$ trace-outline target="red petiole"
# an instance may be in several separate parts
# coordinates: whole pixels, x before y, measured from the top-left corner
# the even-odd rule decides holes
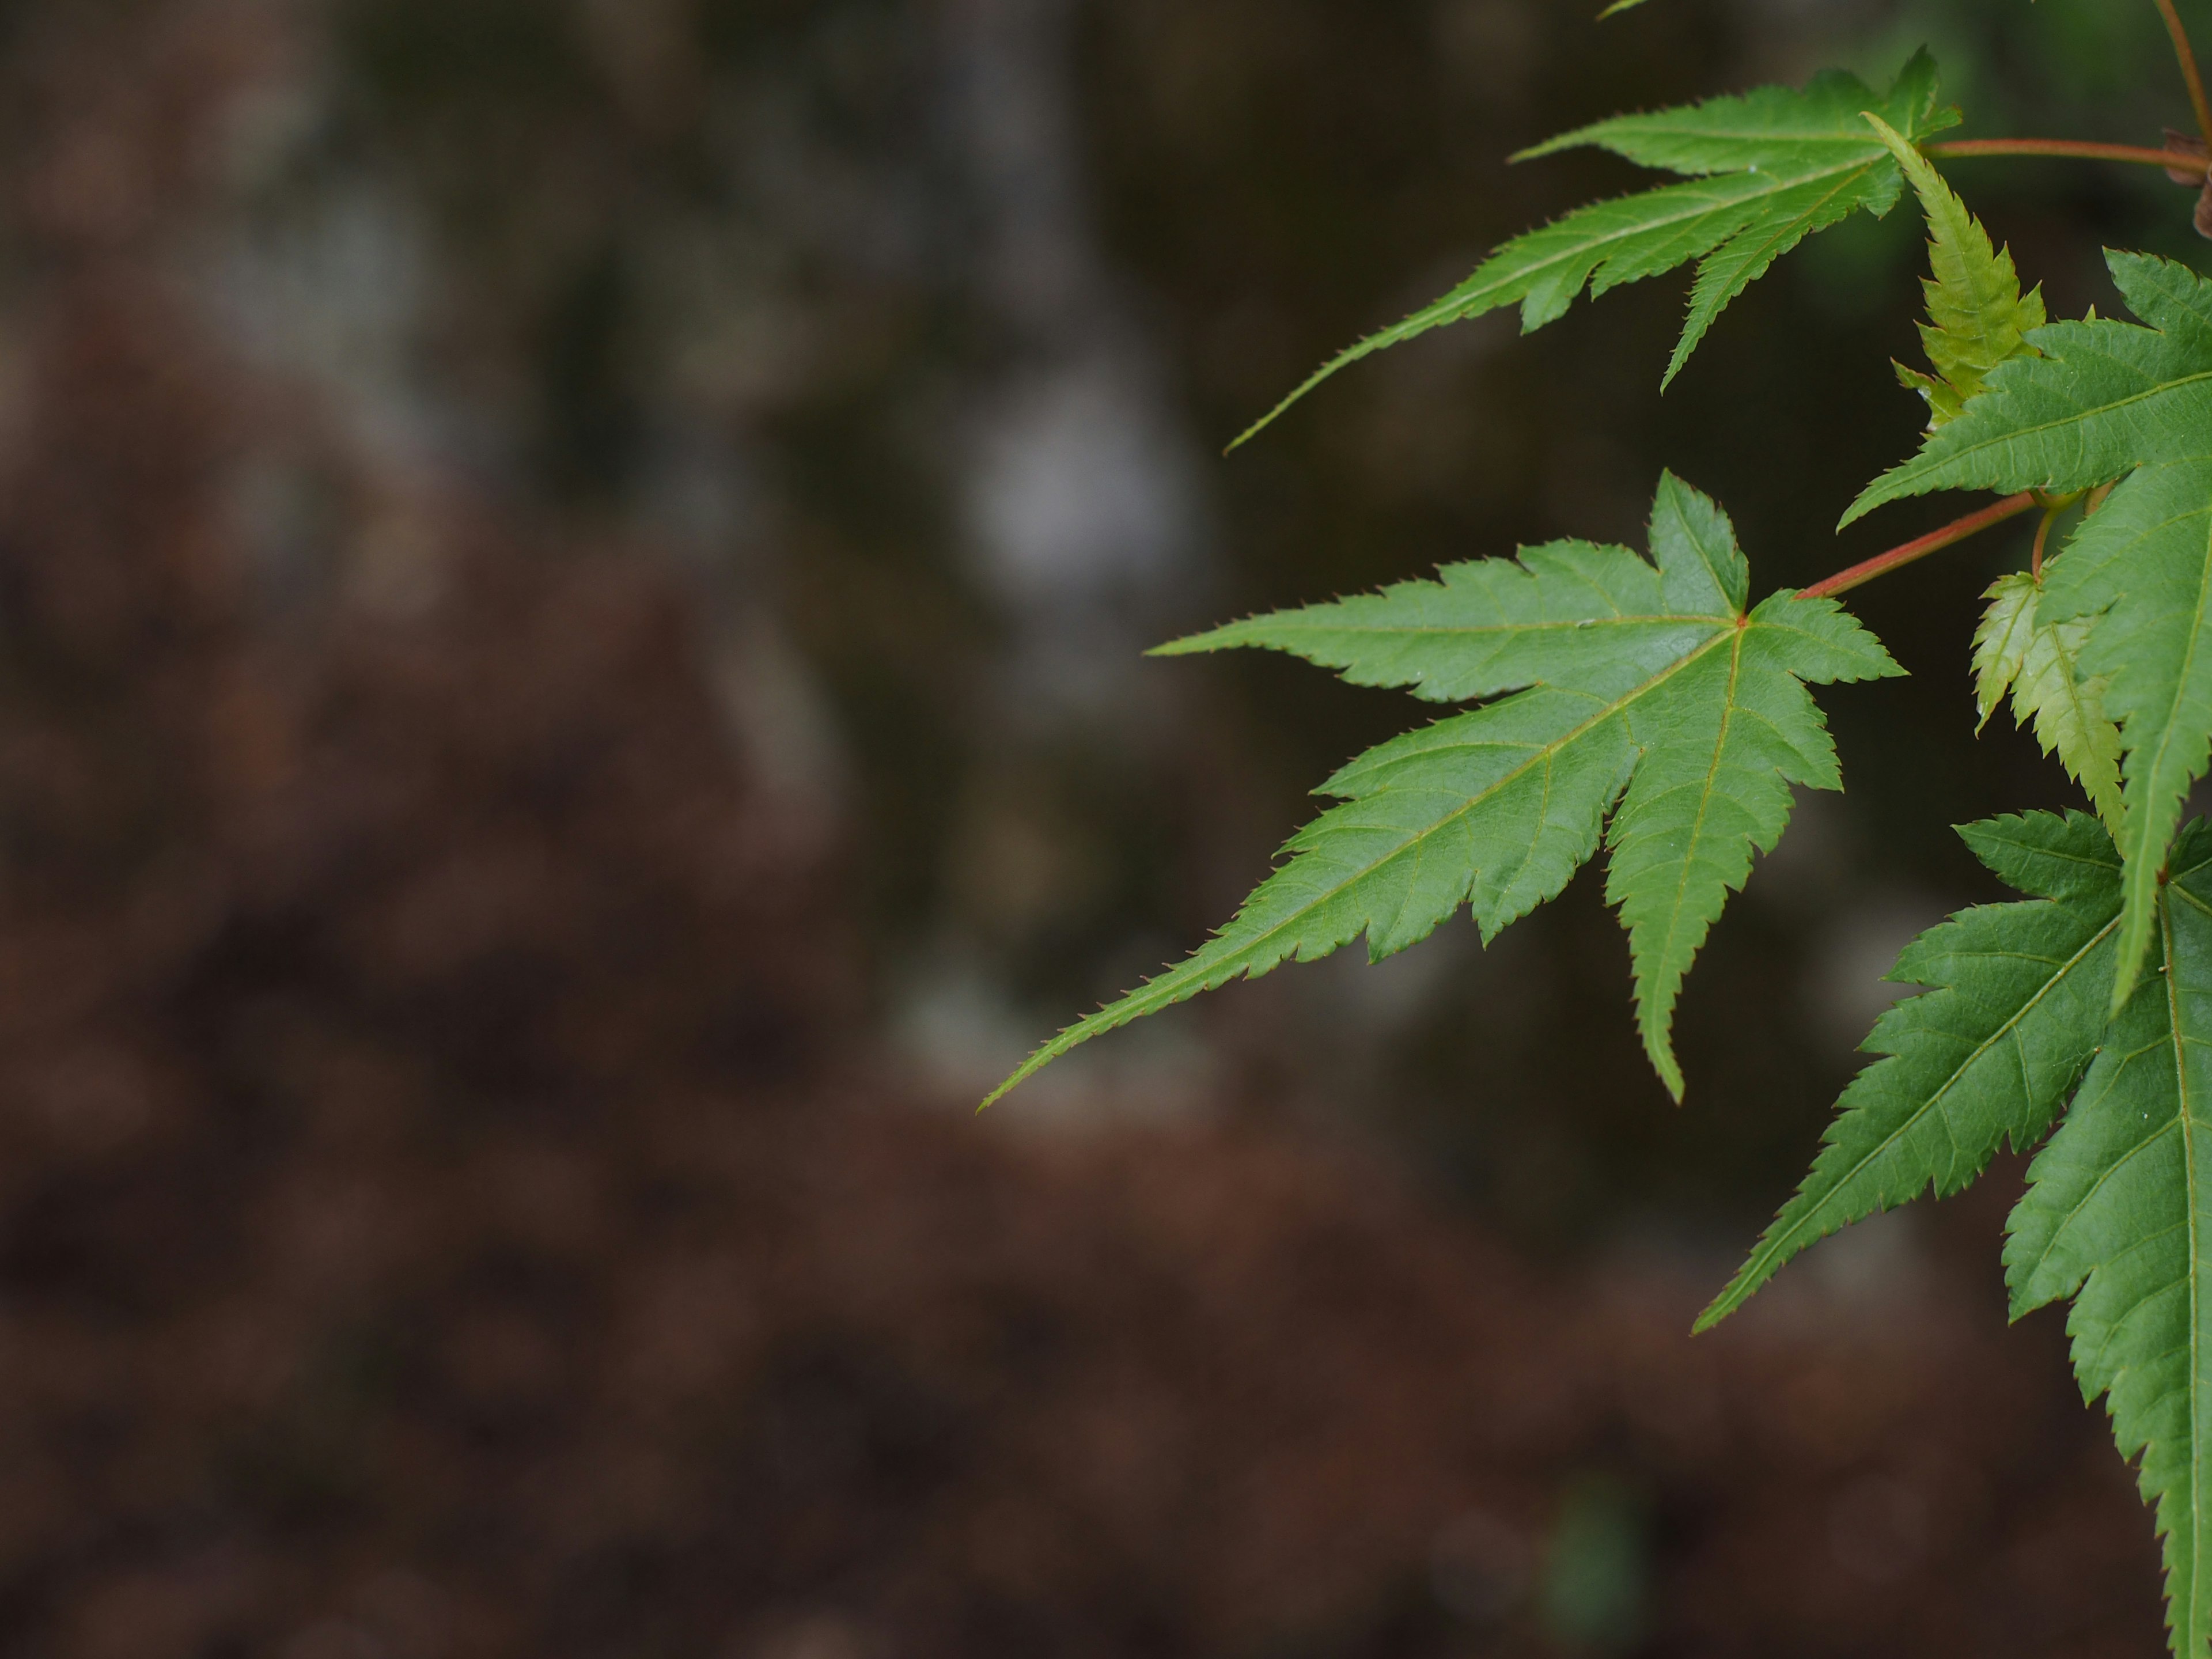
[[[2186,85],[2201,137],[2212,143],[2212,104],[2209,104],[2204,84],[2193,49],[2172,0],[2154,0],[2166,26]]]
[[[2040,505],[2036,491],[2023,491],[1882,554],[1838,573],[1800,592],[1800,598],[1834,597],[2035,508]]]
[[[2182,150],[2064,140],[2027,138],[1952,141],[1923,145],[1923,151],[1932,159],[2019,156],[2043,156],[2106,161],[2153,166],[2171,171],[2203,175],[2208,167],[2206,156]]]

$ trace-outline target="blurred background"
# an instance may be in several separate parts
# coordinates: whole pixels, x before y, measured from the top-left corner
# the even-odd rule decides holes
[[[1740,301],[1662,400],[1683,280],[1624,290],[1525,341],[1496,315],[1360,366],[1227,461],[1220,446],[1333,349],[1443,290],[1502,238],[1639,176],[1601,155],[1508,167],[1507,153],[1585,119],[1845,64],[1882,82],[1925,42],[1978,135],[2155,141],[2187,111],[2148,0],[1665,0],[1598,28],[1578,0],[7,0],[0,36],[0,1650],[34,1656],[1425,1659],[1468,1655],[2143,1655],[2160,1650],[2156,1545],[2102,1419],[2073,1389],[2057,1313],[2006,1328],[1996,1252],[2021,1169],[1825,1243],[1717,1336],[1686,1329],[1804,1168],[1905,938],[1995,889],[1946,825],[2069,798],[2064,779],[2001,719],[1978,741],[1964,660],[1979,589],[2026,552],[2002,533],[1865,591],[1857,605],[1914,678],[1826,693],[1850,793],[1813,798],[1718,929],[1680,1010],[1688,1104],[1669,1105],[1632,1037],[1625,945],[1593,874],[1485,951],[1463,920],[1378,969],[1356,952],[1228,990],[1092,1046],[978,1121],[973,1102],[1042,1036],[1197,943],[1258,879],[1334,765],[1423,714],[1288,660],[1142,659],[1177,631],[1567,534],[1634,542],[1662,465],[1732,508],[1762,589],[1809,581],[1957,512],[1938,501],[1828,528],[1923,418],[1887,361],[1911,356],[1922,229],[1909,210],[1824,236]],[[2200,258],[2185,192],[2149,170],[1984,161],[1950,171],[2060,316],[2112,307],[2100,243]]]

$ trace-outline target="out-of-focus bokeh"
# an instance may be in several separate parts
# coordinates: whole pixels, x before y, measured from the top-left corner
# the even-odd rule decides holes
[[[1887,360],[1912,355],[1920,231],[1908,211],[1824,238],[1739,303],[1665,398],[1656,392],[1684,283],[1642,284],[1524,340],[1498,315],[1362,365],[1230,460],[1220,445],[1332,349],[1445,288],[1502,238],[1636,176],[1602,155],[1507,167],[1509,152],[1592,117],[1846,64],[1879,78],[1930,44],[1973,133],[2152,141],[2187,113],[2149,0],[1662,0],[1599,28],[1579,0],[9,0],[0,23],[0,1650],[38,1658],[1438,1659],[1467,1655],[2124,1656],[2159,1650],[2156,1546],[2102,1419],[2073,1389],[2057,1314],[2006,1328],[1996,1256],[2017,1159],[1965,1200],[1899,1213],[1821,1246],[1717,1336],[1687,1326],[1804,1166],[1904,939],[1993,889],[1945,825],[2069,798],[2063,779],[2001,720],[1977,741],[1963,661],[1978,591],[2024,550],[2000,537],[1865,591],[1860,608],[1915,678],[1827,695],[1850,793],[1812,799],[1717,931],[1680,1017],[1689,1103],[1669,1106],[1632,1039],[1624,944],[1592,876],[1485,951],[1464,921],[1377,969],[1355,952],[1231,989],[1093,1046],[978,1121],[972,1103],[1043,1034],[1196,943],[1260,877],[1322,776],[1419,711],[1285,661],[1143,659],[1176,631],[1566,534],[1633,540],[1662,465],[1733,508],[1762,587],[1803,583],[1936,522],[1942,502],[1828,528],[1919,424]],[[1953,173],[2061,315],[2111,305],[2101,242],[2200,258],[2184,192],[2154,172],[1984,161]]]

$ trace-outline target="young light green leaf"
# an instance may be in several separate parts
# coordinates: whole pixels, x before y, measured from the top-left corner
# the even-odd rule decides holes
[[[1517,161],[1581,146],[1602,147],[1640,165],[1683,174],[1689,181],[1589,205],[1503,246],[1467,281],[1432,304],[1339,354],[1236,441],[1245,443],[1318,384],[1354,362],[1436,328],[1518,303],[1525,332],[1559,319],[1586,287],[1595,298],[1613,288],[1703,260],[1688,320],[1664,378],[1671,382],[1721,309],[1803,238],[1863,209],[1880,217],[1896,203],[1902,184],[1894,160],[1861,117],[1870,108],[1914,142],[1957,123],[1957,111],[1939,106],[1936,65],[1924,53],[1914,57],[1886,95],[1877,95],[1856,76],[1830,71],[1799,92],[1777,87],[1661,112],[1615,118],[1568,133],[1522,153]]]
[[[1234,624],[1165,648],[1170,653],[1253,646],[1286,651],[1343,672],[1355,684],[1406,687],[1430,701],[1498,700],[1382,744],[1341,769],[1320,791],[1341,801],[1289,842],[1289,861],[1256,890],[1234,921],[1193,957],[1053,1039],[991,1097],[994,1100],[1079,1042],[1234,979],[1325,955],[1364,933],[1374,960],[1416,943],[1465,904],[1487,939],[1559,890],[1593,854],[1612,812],[1610,895],[1631,931],[1642,1032],[1656,1067],[1678,1098],[1682,1085],[1668,1037],[1681,977],[1726,899],[1747,878],[1753,848],[1771,850],[1787,822],[1793,784],[1839,787],[1832,745],[1804,684],[1856,680],[1900,672],[1879,644],[1832,601],[1778,594],[1747,612],[1747,570],[1727,517],[1709,500],[1668,475],[1654,503],[1650,563],[1624,548],[1566,542],[1444,568],[1436,580]]]
[[[1973,661],[1981,726],[2009,690],[2016,723],[2033,729],[2045,753],[2054,755],[2088,796],[2100,818],[2117,838],[2122,829],[2121,736],[2102,704],[2107,681],[2100,677],[2081,678],[2078,658],[2094,628],[2087,617],[2053,624],[2039,616],[2042,586],[2032,574],[2019,571],[2000,579],[1984,595],[1990,603],[1974,640]]]
[[[1900,380],[1928,399],[1933,428],[1954,419],[1996,365],[2033,349],[2022,337],[2047,321],[2039,289],[2023,296],[2010,251],[1995,249],[1986,231],[1917,148],[1875,113],[1865,117],[1891,152],[1923,204],[1930,228],[1931,276],[1923,282],[1931,320],[1919,327],[1923,347],[1936,372],[1933,376],[1898,365]]]
[[[2061,494],[2125,478],[2048,573],[2039,614],[2051,623],[2099,617],[2080,652],[2079,675],[2105,681],[2104,710],[2120,725],[2125,752],[2122,850],[2127,864],[2125,919],[2114,1008],[2130,995],[2153,933],[2157,879],[2189,788],[2212,753],[2212,285],[2176,264],[2147,256],[2109,253],[2108,263],[2127,302],[2147,327],[2106,320],[2048,325],[2030,340],[2043,356],[2015,357],[1996,368],[1962,415],[1930,436],[1917,458],[1887,475],[1862,495],[1845,521],[1887,501],[1939,488],[2041,489]]]
[[[2037,630],[2037,604],[2041,584],[2024,571],[2002,577],[1983,594],[1989,605],[1973,638],[1971,667],[1976,679],[1977,736],[2020,678]]]
[[[1701,1316],[1695,1328],[1705,1331],[1740,1307],[1796,1253],[1850,1224],[1933,1191],[1948,1198],[1978,1178],[2002,1142],[2023,1151],[2040,1139],[2094,1052],[2105,1028],[2120,903],[2119,859],[2102,826],[2085,815],[2036,813],[1966,826],[1960,832],[1984,862],[2032,900],[1972,909],[1920,936],[1902,954],[1889,979],[1932,988],[1885,1012],[1863,1048],[1887,1057],[1867,1067],[1844,1092],[1811,1172],[1723,1294]]]
[[[2170,1638],[2176,1656],[2203,1659],[2212,1632],[2212,836],[2200,819],[2175,848],[2176,873],[2157,897],[2160,970],[2144,980],[2112,1027],[2061,1127],[2030,1167],[2028,1189],[2011,1216],[2005,1261],[2014,1317],[2063,1297],[2075,1298],[2068,1322],[2075,1366],[2086,1397],[2106,1396],[2123,1455],[2139,1461],[2138,1487],[2154,1507],[2164,1547]]]
[[[2014,356],[1990,372],[1972,408],[1928,437],[1917,456],[1883,475],[1862,493],[1841,521],[1846,526],[1882,504],[1942,489],[2042,489],[2058,495],[2112,482],[2142,465],[2212,456],[2212,286],[2179,264],[2149,256],[2107,251],[2107,264],[2121,294],[2146,327],[2102,319],[2046,325],[2027,342],[2042,355]]]

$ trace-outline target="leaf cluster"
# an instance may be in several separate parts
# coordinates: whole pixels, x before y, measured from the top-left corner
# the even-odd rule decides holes
[[[2082,789],[2094,811],[1996,817],[1960,832],[2021,900],[1964,912],[1908,945],[1890,977],[1925,989],[1882,1016],[1810,1172],[1698,1328],[1734,1312],[1802,1249],[1881,1209],[1969,1185],[2003,1146],[2036,1152],[2003,1258],[2014,1313],[2070,1298],[2074,1363],[2087,1395],[2105,1397],[2164,1540],[2172,1647],[2186,1659],[2212,1656],[2212,825],[2181,826],[2188,795],[2212,764],[2212,284],[2178,263],[2130,252],[2107,258],[2133,320],[2057,322],[1930,160],[1929,139],[1957,122],[1923,53],[1881,95],[1848,75],[1595,123],[1522,153],[1595,145],[1679,180],[1580,209],[1504,245],[1458,289],[1329,362],[1282,406],[1357,358],[1510,303],[1528,331],[1558,319],[1579,295],[1696,265],[1670,382],[1723,310],[1792,246],[1853,213],[1887,214],[1909,185],[1929,226],[1923,367],[1897,368],[1929,416],[1920,452],[1869,485],[1844,520],[1940,489],[2007,493],[1959,529],[2040,508],[2033,562],[1991,586],[1970,657],[1980,722],[2004,703]],[[1604,853],[1607,896],[1626,929],[1638,1035],[1665,1090],[1683,1097],[1671,1022],[1685,976],[1729,900],[1785,830],[1796,788],[1840,788],[1838,759],[1810,689],[1902,672],[1833,595],[1947,543],[1940,533],[1803,592],[1753,598],[1748,563],[1724,511],[1670,473],[1655,495],[1646,552],[1569,540],[1458,564],[1376,592],[1242,621],[1162,648],[1164,654],[1269,648],[1454,710],[1349,761],[1317,792],[1330,800],[1232,920],[1190,957],[1052,1039],[992,1099],[1090,1038],[1201,993],[1361,940],[1379,961],[1468,910],[1486,943]],[[2187,156],[2172,148],[2130,158],[2198,166]]]
[[[1968,826],[1960,832],[1989,867],[2029,899],[1966,911],[1909,945],[1889,977],[1931,988],[1884,1014],[1863,1046],[1881,1056],[1845,1091],[1812,1170],[1727,1288],[1698,1321],[1703,1331],[1738,1309],[1793,1255],[1845,1225],[1929,1192],[1948,1197],[1981,1175],[2001,1146],[2039,1151],[2008,1224],[2004,1264],[2014,1316],[2070,1297],[2073,1358],[2087,1397],[2107,1395],[2123,1454],[2140,1460],[2139,1481],[2163,1535],[2174,1650],[2200,1656],[2212,1639],[2212,1515],[2204,1474],[2212,1460],[2212,1300],[2202,1294],[2205,1249],[2212,1243],[2212,825],[2197,819],[2179,839],[2152,919],[2158,963],[2113,1015],[2109,1000],[2124,938],[2123,860],[2102,824],[2090,815],[2035,813]]]

